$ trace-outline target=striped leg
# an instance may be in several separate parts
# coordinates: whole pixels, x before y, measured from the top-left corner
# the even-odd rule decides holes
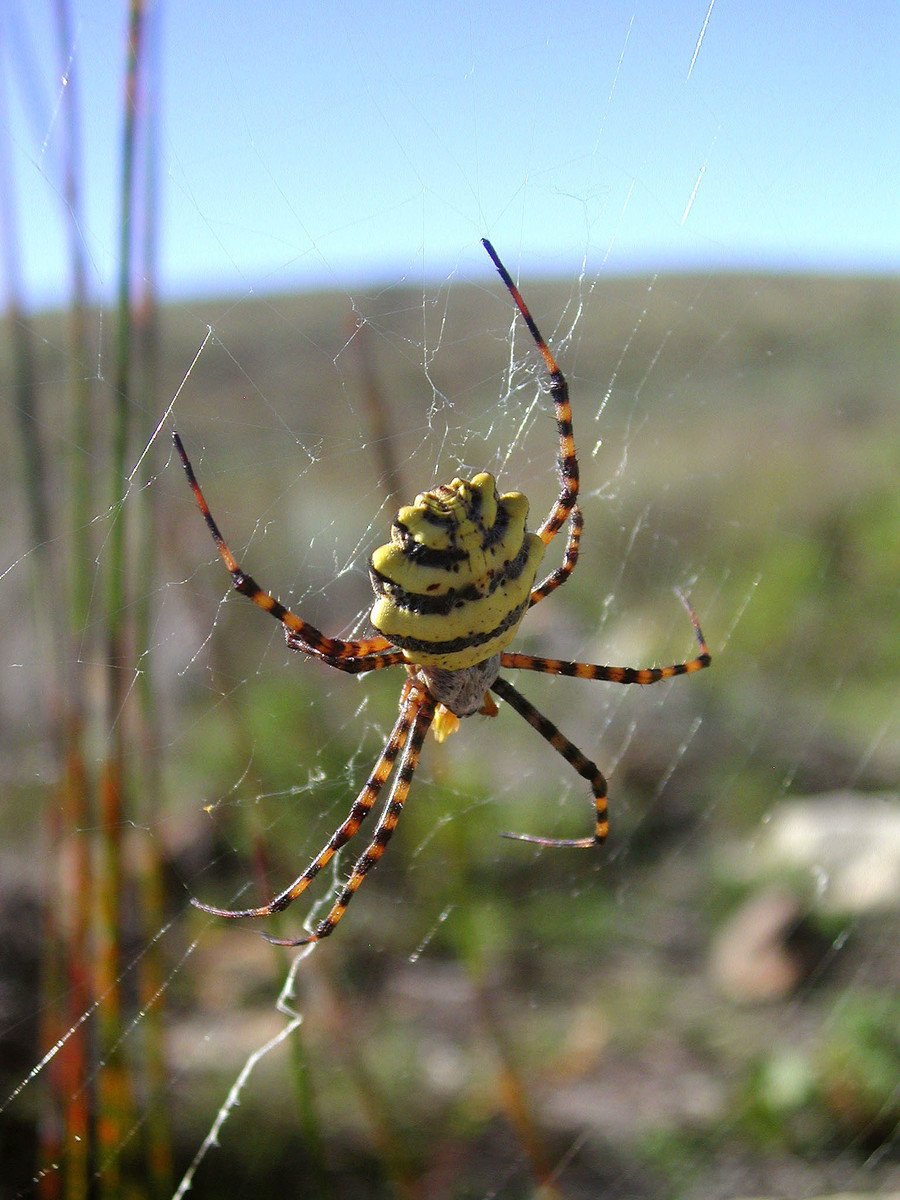
[[[299,939],[281,939],[264,935],[273,945],[300,946],[316,942],[330,935],[340,921],[357,891],[383,854],[399,820],[421,752],[423,743],[434,716],[435,706],[433,699],[427,692],[413,689],[410,706],[412,713],[410,733],[402,752],[388,799],[369,846],[356,862],[351,875],[326,918],[317,927],[314,933]]]
[[[406,660],[401,649],[369,654],[357,658],[341,659],[334,659],[316,655],[318,659],[330,666],[350,674],[360,674],[397,665],[405,664]],[[309,649],[302,643],[295,641],[293,634],[288,633],[286,640],[289,648],[306,654],[310,653]]]
[[[594,836],[578,839],[557,839],[524,834],[504,833],[505,837],[549,847],[567,847],[588,848],[598,845],[606,839],[608,831],[607,802],[607,784],[598,767],[591,761],[549,720],[504,679],[498,677],[491,689],[512,707],[575,768],[576,772],[589,782],[595,800],[596,816]]]
[[[625,684],[647,685],[676,676],[693,673],[710,665],[711,656],[696,615],[684,596],[678,591],[679,597],[687,609],[701,653],[693,659],[663,667],[637,668],[591,664],[539,657],[512,652],[501,653],[501,667],[511,669],[522,669],[545,673]]]
[[[330,665],[337,666],[341,660],[361,658],[391,650],[393,645],[384,637],[353,641],[331,638],[325,635],[315,627],[292,613],[261,588],[252,577],[242,571],[224,540],[208,507],[178,433],[173,433],[173,440],[198,506],[211,533],[219,554],[232,576],[235,589],[278,620],[284,625],[292,649],[304,648],[306,652],[317,655],[330,661]]]
[[[537,532],[543,543],[548,544],[565,523],[576,502],[579,485],[579,472],[573,435],[572,416],[567,383],[520,293],[490,242],[482,238],[483,245],[516,305],[543,358],[550,377],[550,392],[553,399],[559,438],[558,470],[562,490],[554,507]]]
[[[356,834],[390,775],[398,755],[405,745],[410,729],[419,716],[421,701],[407,683],[402,693],[400,713],[382,753],[344,822],[335,832],[317,856],[292,884],[266,904],[257,907],[240,910],[223,909],[205,904],[196,899],[191,901],[197,908],[216,916],[232,918],[249,918],[270,916],[282,911],[301,895],[334,854]]]
[[[544,579],[542,583],[532,591],[529,606],[533,606],[566,581],[574,569],[578,560],[581,534],[583,527],[583,515],[577,503],[571,510],[569,521],[569,529],[563,563]]]

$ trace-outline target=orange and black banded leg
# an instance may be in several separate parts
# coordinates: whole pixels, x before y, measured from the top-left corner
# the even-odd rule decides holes
[[[536,672],[624,684],[649,685],[665,679],[696,672],[710,666],[711,656],[696,616],[683,595],[677,592],[688,612],[701,653],[690,660],[662,667],[638,668],[592,664],[540,657],[512,652],[501,653],[501,668],[531,670]]]
[[[284,910],[300,896],[326,864],[358,831],[371,809],[392,771],[398,755],[405,745],[410,729],[418,716],[419,708],[407,683],[404,687],[399,716],[385,746],[364,787],[355,801],[347,817],[313,861],[292,884],[266,904],[256,907],[239,910],[224,909],[205,904],[194,898],[190,901],[194,906],[212,915],[229,918],[255,918],[271,916]]]
[[[357,658],[335,659],[319,655],[312,655],[325,664],[350,674],[359,674],[407,663],[402,650],[394,650],[370,654]],[[305,644],[295,639],[293,634],[287,631],[287,644],[290,649],[309,655],[311,652]]]
[[[571,511],[569,519],[569,528],[563,563],[557,568],[532,591],[529,606],[535,605],[567,580],[576,566],[579,554],[581,534],[583,527],[583,513],[576,503]]]
[[[560,839],[506,832],[501,836],[549,847],[565,847],[588,848],[598,845],[605,841],[608,833],[607,788],[606,780],[596,765],[590,760],[547,718],[504,679],[498,678],[492,686],[492,690],[518,712],[590,785],[594,797],[596,815],[594,836],[578,839]]]
[[[550,392],[553,399],[559,438],[558,468],[562,490],[554,507],[537,532],[544,544],[548,544],[565,523],[576,502],[579,485],[579,471],[574,441],[571,409],[566,381],[519,291],[489,240],[482,238],[482,243],[518,309],[545,362],[550,378]]]
[[[235,589],[282,623],[288,633],[310,653],[332,661],[331,665],[337,665],[338,660],[360,658],[390,650],[393,645],[385,638],[380,636],[371,639],[347,641],[328,637],[312,625],[292,613],[261,588],[253,578],[243,572],[226,544],[210,511],[178,434],[173,432],[173,440],[198,506],[206,522],[221,558],[232,576]]]
[[[352,873],[326,918],[318,925],[312,934],[298,939],[282,939],[264,935],[272,944],[288,946],[301,946],[319,941],[330,935],[342,918],[357,891],[382,856],[398,823],[419,759],[423,743],[434,716],[435,703],[427,692],[414,688],[411,701],[412,721],[410,732],[399,761],[388,799],[369,846],[356,862]]]

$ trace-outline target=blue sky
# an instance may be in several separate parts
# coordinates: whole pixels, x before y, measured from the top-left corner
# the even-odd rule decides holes
[[[484,2],[438,6],[171,0],[156,11],[161,104],[160,274],[164,295],[247,294],[294,288],[488,273],[478,239],[490,235],[513,266],[527,261],[529,273],[572,274],[583,263],[609,274],[660,267],[896,270],[900,262],[898,143],[900,8],[893,0],[866,4],[611,0],[592,3]],[[0,17],[6,101],[1,125],[8,134],[27,296],[36,305],[64,297],[66,273],[57,165],[61,89],[48,0],[18,1]],[[71,59],[81,100],[85,147],[86,218],[83,234],[97,296],[110,296],[115,275],[124,5],[111,0],[71,0],[74,21]]]

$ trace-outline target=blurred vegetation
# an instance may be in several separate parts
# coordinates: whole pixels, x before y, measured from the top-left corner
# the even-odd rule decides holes
[[[587,515],[582,560],[569,584],[528,618],[515,645],[533,652],[642,666],[690,655],[690,630],[671,588],[687,585],[715,656],[711,671],[645,691],[528,676],[520,685],[610,775],[611,845],[601,856],[556,854],[499,840],[502,829],[574,836],[590,827],[586,790],[544,743],[512,714],[470,722],[442,749],[429,742],[395,841],[335,935],[301,965],[296,982],[307,1109],[302,1145],[283,1056],[265,1060],[195,1182],[196,1195],[237,1195],[235,1180],[311,1196],[534,1196],[541,1180],[547,1196],[705,1197],[787,1192],[801,1178],[820,1190],[885,1185],[897,1178],[883,1149],[895,1119],[896,915],[833,915],[819,924],[829,951],[800,990],[764,1008],[723,999],[708,978],[707,945],[755,882],[730,867],[735,846],[751,866],[753,837],[775,806],[791,796],[896,785],[897,577],[900,555],[896,386],[900,340],[900,286],[887,279],[728,275],[601,280],[593,286],[522,280],[528,302],[549,338],[582,306],[574,336],[558,348],[571,388]],[[241,904],[294,878],[346,813],[393,721],[401,674],[349,680],[287,652],[276,624],[228,592],[228,582],[174,459],[153,477],[161,523],[149,644],[161,698],[159,755],[164,781],[152,832],[166,851],[174,960],[191,936],[200,942],[170,988],[169,1048],[178,1161],[187,1165],[240,1065],[279,1026],[273,1006],[287,962],[248,930],[189,910],[186,897]],[[367,554],[385,538],[391,516],[348,342],[349,297],[332,294],[173,305],[161,311],[158,420],[184,380],[173,414],[217,520],[243,566],[274,593],[332,634],[359,628],[368,605]],[[410,495],[462,470],[494,469],[505,486],[527,489],[537,520],[554,496],[553,430],[521,329],[508,385],[510,304],[494,278],[479,285],[353,292],[354,311],[365,319],[395,451]],[[33,768],[40,760],[28,667],[0,681],[7,802],[0,817],[9,854],[32,850]],[[36,320],[36,364],[54,425],[45,429],[51,465],[65,436],[67,354],[58,315]],[[8,561],[30,550],[9,444],[1,447]],[[294,934],[335,877],[331,872],[277,923],[281,935]],[[26,602],[24,571],[4,577],[7,610]],[[33,661],[14,629],[7,660]],[[0,339],[0,373],[9,371],[9,344]],[[185,381],[209,325],[215,332]]]

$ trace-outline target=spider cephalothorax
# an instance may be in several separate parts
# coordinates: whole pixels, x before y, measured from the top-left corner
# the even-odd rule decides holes
[[[267,904],[238,911],[192,902],[204,911],[224,917],[264,917],[283,910],[299,896],[331,858],[357,832],[390,777],[395,776],[372,840],[357,862],[326,918],[303,939],[269,939],[289,946],[314,942],[331,934],[369,871],[381,857],[398,821],[429,727],[441,741],[466,715],[497,713],[491,692],[505,700],[589,782],[594,799],[594,834],[580,839],[555,839],[522,834],[504,835],[546,846],[590,847],[602,843],[607,834],[606,781],[598,768],[500,674],[501,669],[519,669],[627,684],[648,684],[705,668],[711,659],[696,617],[685,600],[700,652],[694,659],[664,667],[626,668],[537,657],[506,651],[528,609],[564,583],[576,566],[583,520],[578,503],[579,473],[566,382],[519,292],[488,240],[484,245],[527,326],[548,370],[559,444],[557,462],[560,490],[557,501],[536,533],[527,532],[528,501],[521,492],[498,493],[494,477],[486,472],[434,488],[399,510],[391,528],[391,541],[373,553],[369,570],[376,597],[370,620],[378,636],[359,640],[332,639],[284,607],[240,569],[214,521],[177,433],[174,441],[196,499],[236,589],[284,624],[288,646],[351,674],[405,665],[399,715],[382,753],[344,822],[302,874]],[[537,587],[534,582],[546,547],[565,524],[569,526],[563,561]]]

